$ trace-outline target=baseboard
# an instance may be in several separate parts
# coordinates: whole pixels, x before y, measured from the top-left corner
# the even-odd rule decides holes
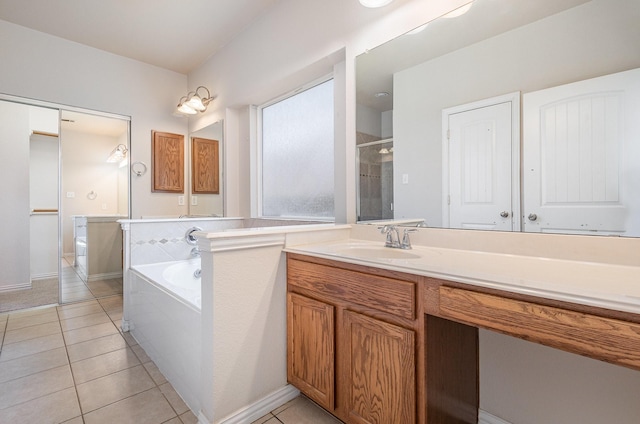
[[[24,284],[20,284],[8,285],[0,287],[0,292],[5,292],[21,290],[29,289],[33,288],[31,283],[22,283]]]
[[[479,410],[478,423],[479,424],[511,424],[511,423],[491,414],[483,410]]]
[[[265,415],[289,401],[297,397],[300,393],[298,389],[288,384],[254,403],[230,415],[219,421],[219,424],[244,424],[252,422]],[[204,415],[201,410],[198,416],[198,424],[212,424]]]
[[[31,276],[32,282],[37,282],[37,280],[43,280],[47,279],[58,278],[58,274],[57,269],[55,272],[49,273],[39,274],[35,274]]]

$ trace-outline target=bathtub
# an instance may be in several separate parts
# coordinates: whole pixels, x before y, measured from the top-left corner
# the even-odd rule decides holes
[[[201,318],[201,279],[194,274],[200,267],[200,258],[187,260],[135,266],[129,270],[130,291],[128,292],[130,332],[194,413],[198,414],[200,410]]]

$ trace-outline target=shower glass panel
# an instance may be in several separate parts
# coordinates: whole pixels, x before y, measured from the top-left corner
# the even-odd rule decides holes
[[[364,221],[386,219],[393,219],[393,139],[388,139],[357,145],[358,179],[358,221]]]

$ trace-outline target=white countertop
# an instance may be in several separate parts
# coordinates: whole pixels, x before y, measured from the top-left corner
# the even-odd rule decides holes
[[[640,267],[506,254],[467,250],[460,250],[437,247],[414,246],[410,251],[383,247],[383,243],[357,239],[345,239],[337,241],[289,246],[285,251],[420,275],[546,298],[640,314]],[[400,256],[396,257],[382,257],[378,256]]]

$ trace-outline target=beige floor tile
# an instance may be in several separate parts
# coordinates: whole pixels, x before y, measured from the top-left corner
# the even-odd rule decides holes
[[[21,357],[10,361],[0,362],[0,383],[8,381],[62,366],[68,364],[68,359],[66,350],[63,347],[31,355]]]
[[[180,396],[175,390],[171,384],[167,382],[163,384],[159,387],[164,396],[165,396],[177,414],[182,414],[190,410],[189,408]]]
[[[121,310],[123,302],[123,298],[122,295],[114,295],[116,296],[112,296],[105,298],[99,299],[100,303],[107,312],[120,308]]]
[[[89,301],[73,303],[62,305],[57,307],[59,312],[60,311],[64,311],[83,307],[99,305],[98,301],[94,299]]]
[[[272,424],[280,422],[275,418],[275,416],[271,414],[268,414],[252,422],[251,424],[263,424],[267,423]]]
[[[140,364],[139,360],[129,347],[122,349],[96,356],[80,361],[72,363],[71,366],[76,384],[81,384],[91,380],[111,374],[119,371],[133,367]]]
[[[101,311],[100,312],[92,314],[61,320],[60,322],[63,331],[68,331],[90,326],[105,323],[110,322],[109,316],[105,312]]]
[[[118,309],[120,310],[114,310],[107,313],[108,315],[113,321],[122,319],[123,313],[122,309]]]
[[[145,368],[154,381],[157,385],[161,385],[167,382],[166,378],[165,377],[161,372],[157,366],[153,362],[149,361],[144,363],[143,364]]]
[[[61,333],[60,323],[56,320],[56,321],[45,323],[9,331],[5,333],[4,343],[8,344],[27,340],[54,334]]]
[[[38,353],[53,349],[59,348],[64,346],[64,342],[62,334],[53,334],[10,344],[3,346],[2,352],[0,354],[0,362],[3,362],[21,357]]]
[[[198,424],[198,418],[190,411],[185,413],[184,413],[179,416],[183,424]]]
[[[93,325],[69,331],[62,332],[67,346],[86,341],[106,336],[112,334],[119,332],[114,325],[110,321],[102,324]]]
[[[110,424],[114,423],[123,424],[151,424],[162,423],[171,419],[176,415],[168,402],[157,388],[143,392],[89,413],[84,416],[85,424]]]
[[[61,296],[61,302],[75,302],[93,299],[94,297],[88,289],[77,293],[68,294],[63,292]]]
[[[27,376],[0,384],[0,410],[6,408],[71,387],[74,385],[69,366],[65,365],[60,367]]]
[[[72,363],[106,353],[121,349],[126,348],[127,344],[124,339],[118,332],[110,335],[68,346],[67,347],[70,362]]]
[[[78,385],[77,388],[78,395],[83,413],[87,413],[141,392],[145,391],[154,387],[155,385],[142,366],[138,366],[124,370]]]
[[[126,341],[129,346],[134,346],[138,345],[138,343],[136,339],[132,336],[130,332],[124,332],[122,335]]]
[[[138,357],[142,364],[152,361],[151,360],[151,359],[140,345],[136,344],[137,345],[131,345],[131,347],[134,352]]]
[[[51,312],[52,308],[56,308],[51,306],[47,306],[43,307],[37,307],[21,310],[13,311],[6,314],[12,318],[10,319],[20,319],[31,316],[46,314]]]
[[[341,422],[306,398],[302,396],[300,396],[293,401],[291,405],[276,415],[277,419],[281,421],[284,424],[340,424]]]
[[[0,410],[0,423],[25,423],[52,424],[64,422],[74,417],[80,417],[80,410],[75,390],[76,389],[72,387],[67,389],[63,390],[4,409]],[[75,422],[82,423],[81,419]]]
[[[101,305],[95,301],[86,305],[70,308],[63,307],[58,309],[58,313],[61,321],[63,320],[103,312]]]
[[[162,423],[163,424],[183,424],[182,420],[178,417],[175,417],[171,419]]]
[[[7,324],[6,331],[10,331],[25,328],[31,326],[58,321],[58,316],[55,308],[48,308],[45,312],[27,316],[10,314]]]
[[[84,421],[82,417],[80,416],[67,421],[65,421],[62,423],[60,424],[84,424]]]

